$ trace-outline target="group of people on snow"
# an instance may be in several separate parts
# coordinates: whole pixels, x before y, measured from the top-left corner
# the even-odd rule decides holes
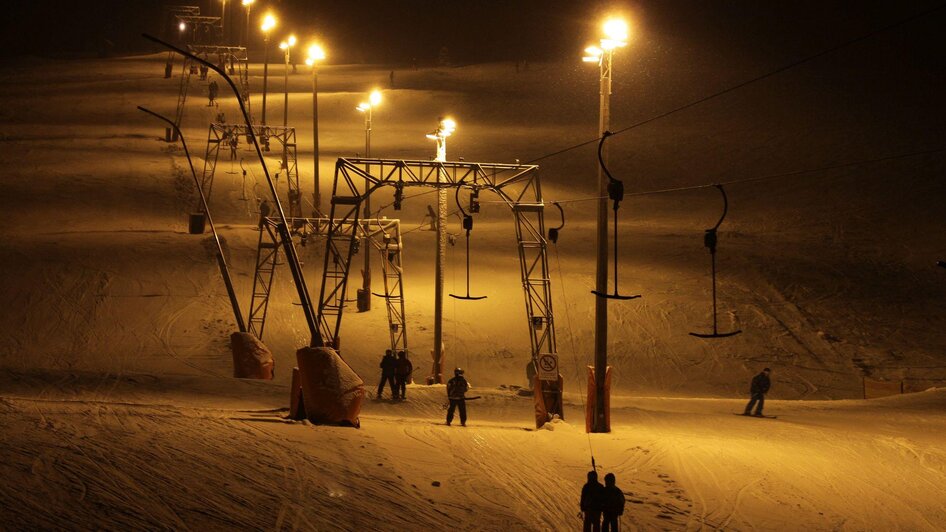
[[[413,370],[413,366],[405,351],[398,351],[396,358],[392,349],[387,349],[379,365],[381,369],[381,380],[379,383],[376,398],[381,400],[385,384],[389,384],[391,391],[393,400],[406,400],[406,385],[411,378]]]
[[[598,473],[593,470],[588,473],[586,483],[581,490],[580,508],[583,515],[583,532],[618,532],[620,517],[624,513],[625,499],[623,491],[616,486],[616,476],[612,473],[605,474],[605,482],[603,486],[598,480]]]
[[[381,377],[375,398],[379,400],[383,399],[384,389],[387,384],[390,388],[393,401],[406,401],[406,386],[409,381],[414,370],[412,363],[407,357],[407,353],[401,349],[395,357],[392,349],[387,349],[380,362]],[[467,415],[466,406],[466,401],[471,398],[465,397],[470,387],[469,383],[464,376],[464,369],[457,367],[454,371],[454,377],[448,381],[446,388],[449,404],[447,410],[446,425],[451,425],[455,415],[459,411],[460,426],[466,426]]]

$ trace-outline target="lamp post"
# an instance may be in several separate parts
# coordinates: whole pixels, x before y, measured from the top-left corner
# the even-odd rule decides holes
[[[248,48],[250,35],[250,20],[251,9],[253,4],[256,0],[242,0],[242,4],[246,9],[246,30],[244,36],[243,43],[242,43],[244,47]]]
[[[220,34],[220,38],[223,43],[227,43],[226,20],[226,0],[221,0],[221,6],[220,27],[221,31]]]
[[[372,113],[374,107],[378,106],[381,103],[382,97],[380,90],[373,90],[369,96],[369,102],[362,102],[355,108],[364,114],[365,118],[365,158],[371,158],[371,135]],[[364,256],[363,279],[363,285],[361,290],[359,290],[358,307],[359,311],[365,312],[370,310],[371,279],[370,264],[370,254],[366,252]],[[370,195],[366,195],[364,212],[366,217],[370,216]],[[365,182],[365,189],[367,192],[370,182],[366,177]],[[366,172],[370,172],[370,164],[366,168]]]
[[[266,14],[263,19],[261,29],[264,35],[264,73],[262,103],[261,126],[266,126],[266,107],[267,93],[268,71],[269,41],[269,33],[276,25],[276,18],[271,14]],[[260,133],[264,140],[264,144],[267,144],[265,129]]]
[[[281,42],[279,46],[284,52],[285,71],[284,82],[284,115],[283,128],[287,127],[288,123],[288,78],[291,49],[297,42],[295,35],[290,35],[286,40]]]
[[[600,72],[599,95],[599,122],[598,133],[600,137],[610,128],[610,99],[612,80],[612,63],[614,49],[627,45],[628,30],[626,22],[618,19],[609,19],[604,24],[605,38],[600,39],[600,46],[590,46],[584,51],[588,54],[582,60],[586,62],[598,63]],[[607,298],[595,297],[595,335],[594,339],[595,355],[595,399],[591,432],[609,432],[610,428],[607,421],[605,405],[606,396],[605,383],[607,373],[607,349],[608,325]],[[607,293],[607,270],[608,252],[607,245],[608,199],[607,180],[600,165],[597,172],[598,184],[598,196],[596,234],[596,265],[595,288],[598,293]],[[602,158],[607,161],[607,151],[602,151]]]
[[[438,188],[438,206],[436,227],[437,231],[437,238],[435,268],[434,350],[435,383],[441,384],[442,379],[437,379],[438,375],[442,377],[442,371],[444,362],[442,324],[444,271],[446,244],[447,192],[445,188]],[[456,130],[456,123],[453,119],[441,117],[437,129],[425,136],[429,139],[435,140],[437,149],[435,161],[446,162],[446,139]],[[442,171],[438,170],[437,177],[438,184],[443,182],[444,176]]]
[[[313,135],[313,147],[314,171],[313,178],[314,182],[313,203],[314,208],[313,217],[321,216],[321,204],[319,169],[319,146],[318,123],[318,101],[317,78],[317,62],[325,59],[325,54],[323,49],[317,44],[311,44],[308,49],[308,55],[306,62],[312,69]]]

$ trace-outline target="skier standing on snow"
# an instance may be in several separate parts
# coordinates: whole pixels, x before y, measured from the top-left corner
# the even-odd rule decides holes
[[[447,414],[446,423],[449,426],[452,422],[455,411],[458,407],[461,426],[465,426],[467,415],[466,416],[465,395],[470,388],[468,381],[463,377],[464,372],[460,367],[454,370],[455,376],[447,382],[447,391],[449,402],[449,406]]]
[[[214,106],[216,103],[216,99],[218,92],[218,85],[215,80],[211,80],[208,86],[208,93],[209,101],[208,106]]]
[[[601,527],[602,501],[604,494],[604,488],[598,480],[598,476],[596,471],[590,471],[587,475],[587,483],[582,487],[580,503],[580,508],[584,515],[583,524],[583,532],[601,532]]]
[[[614,473],[608,473],[605,477],[605,485],[603,489],[602,503],[603,519],[602,532],[619,532],[619,527],[620,517],[623,513],[625,505],[625,497],[621,489],[616,486],[616,479]]]
[[[749,416],[754,405],[758,402],[753,415],[761,417],[764,404],[765,394],[769,391],[771,384],[769,376],[771,371],[770,368],[765,368],[752,379],[750,391],[751,398],[745,409],[743,415]]]
[[[392,399],[397,399],[398,395],[395,383],[395,377],[397,364],[397,360],[394,356],[392,350],[387,349],[379,365],[381,369],[381,379],[378,386],[376,399],[381,400],[385,383],[389,383],[392,394]]]
[[[406,385],[410,378],[413,371],[412,362],[407,358],[405,350],[398,351],[395,375],[397,392],[401,400],[406,400]]]

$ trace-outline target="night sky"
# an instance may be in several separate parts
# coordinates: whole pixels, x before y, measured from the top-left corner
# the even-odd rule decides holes
[[[332,51],[330,62],[406,64],[416,59],[419,64],[432,64],[442,46],[448,47],[453,64],[501,60],[558,60],[570,58],[597,32],[597,23],[605,13],[620,12],[629,18],[635,38],[681,37],[715,47],[726,53],[765,55],[802,44],[813,49],[939,4],[933,0],[891,1],[823,1],[763,2],[752,0],[703,1],[661,0],[622,2],[583,2],[563,0],[476,1],[370,0],[353,2],[298,0],[258,0],[253,8],[253,29],[268,6],[280,15],[279,33],[294,31],[301,37],[319,36]],[[94,55],[105,50],[114,55],[145,52],[154,49],[139,36],[142,31],[162,36],[162,6],[167,5],[198,5],[203,15],[220,15],[220,0],[170,2],[155,0],[78,2],[68,3],[43,0],[6,4],[3,20],[4,57],[35,55],[50,57]],[[238,0],[227,2],[231,31],[241,32],[246,20]],[[903,46],[919,52],[936,50],[936,42],[904,42]]]

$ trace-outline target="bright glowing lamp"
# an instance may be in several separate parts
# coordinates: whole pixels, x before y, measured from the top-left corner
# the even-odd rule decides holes
[[[324,60],[326,56],[324,50],[317,44],[311,44],[308,48],[308,59],[305,61],[311,66],[316,61]]]
[[[451,118],[446,118],[441,122],[441,127],[443,131],[443,136],[449,136],[455,131],[456,127],[456,122]]]
[[[610,40],[620,43],[616,46],[621,46],[625,45],[628,38],[628,27],[626,22],[620,19],[613,18],[606,21],[603,27],[605,36]]]
[[[186,24],[183,22],[182,21],[179,25],[179,30],[182,32],[186,30]]]
[[[381,103],[382,97],[380,90],[375,90],[371,92],[369,97],[370,105],[372,106],[376,106]]]
[[[297,41],[296,36],[294,35],[290,35],[288,38],[288,46],[291,47],[295,45]]]
[[[590,46],[585,49],[586,56],[582,57],[584,62],[598,62],[603,54],[603,50],[596,46]]]
[[[370,104],[366,103],[367,102],[361,102],[355,109],[361,112],[366,112],[371,108]]]
[[[254,0],[242,0],[242,5],[245,6],[250,6],[256,1]]]
[[[270,13],[264,16],[261,28],[262,31],[267,33],[275,27],[277,23],[275,17]]]

